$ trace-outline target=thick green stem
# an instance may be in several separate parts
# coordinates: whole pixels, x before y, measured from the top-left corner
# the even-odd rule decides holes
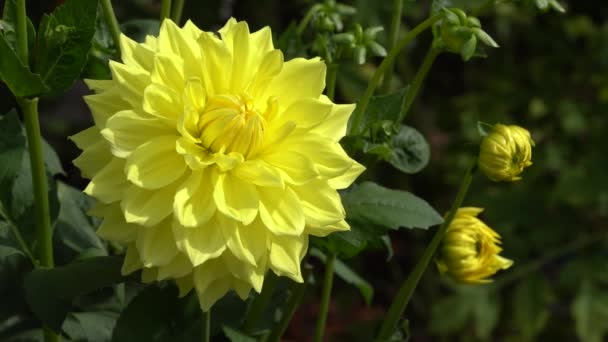
[[[400,112],[399,118],[394,124],[400,124],[404,120],[408,113],[411,106],[419,91],[421,86],[437,56],[442,52],[439,49],[431,45],[424,59],[422,64],[416,73],[414,78],[407,92],[405,102]]]
[[[336,64],[332,64],[327,66],[326,85],[326,94],[330,100],[334,100],[335,95],[336,77],[337,79],[338,65]]]
[[[388,54],[378,67],[368,84],[368,86],[358,103],[358,107],[354,114],[354,115],[350,129],[350,135],[355,135],[359,134],[362,127],[360,127],[364,117],[366,109],[382,77],[398,55],[410,42],[422,32],[444,17],[442,12],[427,19],[410,31],[402,38],[397,43],[389,52]]]
[[[399,290],[392,303],[386,315],[379,332],[376,341],[384,341],[388,340],[395,330],[416,288],[419,281],[431,260],[454,216],[457,210],[462,204],[471,183],[476,164],[476,158],[466,171],[455,199],[444,221],[438,229],[429,245],[426,248],[421,258],[416,265],[414,269],[410,274]]]
[[[246,315],[244,322],[243,329],[245,333],[249,334],[254,331],[255,327],[269,303],[277,283],[277,277],[273,274],[268,274],[265,279],[263,288],[261,293],[253,300],[250,308]]]
[[[266,342],[277,342],[281,341],[281,338],[285,332],[293,316],[300,304],[306,292],[308,284],[308,275],[304,273],[304,283],[299,283],[293,282],[291,285],[291,296],[289,300],[279,323],[273,327],[273,329]]]
[[[161,7],[161,11],[160,18],[161,24],[163,20],[167,18],[170,18],[171,13],[172,1],[170,0],[162,0]]]
[[[18,99],[19,104],[23,112],[26,129],[30,159],[32,176],[33,188],[35,200],[35,218],[37,233],[38,248],[39,252],[38,258],[42,267],[51,267],[54,265],[52,245],[52,229],[50,219],[50,210],[48,198],[48,187],[42,149],[42,140],[40,130],[38,115],[38,98],[32,99]]]
[[[327,257],[323,284],[321,301],[318,316],[314,341],[319,342],[323,341],[324,334],[331,296],[333,282],[334,272],[334,267],[336,258],[336,254],[332,254]]]
[[[405,0],[393,0],[393,9],[391,23],[388,40],[388,46],[389,50],[396,45],[400,28],[402,14],[403,2]],[[384,73],[383,82],[381,88],[381,92],[385,93],[389,91],[391,82],[393,68],[394,62],[391,62],[387,68],[386,72]]]
[[[110,31],[115,46],[117,50],[118,55],[119,59],[121,55],[120,46],[120,37],[121,31],[112,6],[111,0],[101,0],[102,10],[103,8],[103,14]]]
[[[181,20],[183,12],[184,2],[184,0],[175,0],[173,4],[171,19],[178,25],[180,25]]]
[[[24,65],[29,66],[28,46],[27,31],[26,9],[25,0],[17,0],[16,3],[17,26],[18,48],[18,53],[20,58]]]
[[[205,342],[210,342],[210,338],[211,326],[210,322],[211,320],[211,310],[210,308],[207,312],[203,312],[202,317],[202,341]]]

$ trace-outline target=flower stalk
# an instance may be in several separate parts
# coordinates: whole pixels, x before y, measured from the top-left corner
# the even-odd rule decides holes
[[[390,49],[396,45],[400,28],[402,12],[403,8],[403,0],[393,0],[393,7],[390,30],[389,32],[388,47]],[[394,65],[394,62],[391,62],[387,68],[383,78],[383,82],[381,88],[381,92],[385,93],[389,91],[392,77],[392,73]]]
[[[255,327],[271,299],[272,295],[277,283],[278,277],[271,275],[267,276],[264,282],[264,286],[261,293],[252,301],[251,306],[245,317],[243,328],[244,332],[248,334],[252,333],[254,331]]]
[[[352,124],[350,127],[350,135],[356,135],[361,133],[361,124],[365,115],[365,111],[375,91],[378,86],[383,75],[385,75],[389,67],[394,61],[400,52],[415,38],[421,33],[443,18],[443,12],[442,12],[428,18],[406,34],[405,36],[398,41],[396,45],[392,47],[387,56],[380,64],[369,82],[365,91],[358,103],[358,109],[353,115]]]
[[[163,20],[167,18],[171,18],[171,14],[172,2],[171,0],[162,0],[161,7],[161,11],[160,18],[161,24]]]
[[[422,256],[399,290],[392,303],[384,319],[378,335],[375,341],[384,341],[388,340],[395,330],[416,288],[419,281],[431,260],[454,216],[459,207],[461,206],[470,186],[476,166],[476,158],[470,165],[466,171],[462,180],[456,197],[444,221],[438,229],[429,245],[428,244]]]
[[[424,59],[422,64],[416,73],[412,82],[406,94],[406,97],[404,105],[401,109],[398,120],[394,123],[398,125],[404,120],[408,113],[410,108],[420,89],[422,84],[435,60],[441,52],[441,50],[433,45],[431,45]]]
[[[180,25],[182,17],[184,4],[185,0],[175,0],[173,3],[173,7],[171,12],[171,19],[178,25]]]
[[[330,64],[327,66],[326,85],[326,94],[330,100],[334,101],[336,83],[338,68],[338,64]]]
[[[211,317],[211,310],[202,313],[202,341],[205,342],[209,342],[211,341],[210,337],[211,327],[210,323]]]
[[[314,341],[319,342],[323,341],[324,332],[328,313],[331,296],[332,286],[333,286],[334,268],[336,258],[336,254],[332,254],[327,257],[323,284],[321,301],[319,311],[319,315],[317,320],[315,336]]]
[[[275,325],[266,342],[277,342],[281,341],[281,338],[285,332],[292,318],[300,304],[306,292],[308,285],[308,273],[305,269],[303,276],[305,282],[303,283],[292,282],[290,289],[292,294],[286,307],[279,323]]]
[[[101,3],[104,17],[108,26],[115,46],[117,50],[119,60],[121,55],[120,46],[120,35],[121,33],[118,22],[115,15],[112,5],[111,0],[101,0]]]

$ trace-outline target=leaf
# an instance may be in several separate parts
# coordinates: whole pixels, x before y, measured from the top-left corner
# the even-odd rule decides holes
[[[178,292],[176,286],[165,286],[163,288],[153,285],[147,287],[134,298],[123,311],[118,320],[112,334],[112,342],[131,341],[169,341],[169,324],[172,318],[176,313]]]
[[[48,172],[53,176],[55,176],[59,174],[66,175],[66,174],[63,168],[60,160],[57,154],[51,145],[44,139],[42,141],[42,146],[44,162]]]
[[[576,331],[579,338],[584,342],[601,342],[608,331],[608,326],[606,323],[608,320],[608,292],[599,290],[589,279],[585,279],[580,286],[579,291],[571,307],[571,311],[576,323]]]
[[[10,46],[2,32],[0,32],[0,78],[9,88],[15,97],[33,97],[38,95],[47,91],[48,87],[44,83],[40,75],[32,73],[29,68],[21,61],[16,52]]]
[[[110,340],[112,331],[116,323],[119,314],[109,311],[96,311],[94,312],[87,312],[69,313],[63,325],[62,329],[72,341],[103,342]]]
[[[59,240],[68,248],[77,254],[87,251],[91,254],[91,250],[95,250],[99,252],[103,255],[108,255],[103,244],[96,234],[96,226],[91,217],[86,214],[95,201],[81,191],[59,181],[58,188],[58,195],[61,207],[55,229],[55,241]]]
[[[393,229],[399,229],[400,227],[425,229],[443,222],[442,217],[424,200],[406,191],[396,190],[385,188],[377,184],[370,182],[365,182],[360,185],[353,188],[351,191],[343,193],[342,199],[347,215],[347,219],[368,224],[384,226]]]
[[[391,148],[392,152],[388,161],[392,165],[401,171],[408,174],[413,174],[422,170],[428,163],[430,159],[430,147],[423,135],[413,128],[405,125],[401,125],[397,135],[393,136],[391,140]]]
[[[223,326],[222,329],[223,330],[226,337],[232,342],[253,342],[257,341],[255,338],[251,337],[244,333],[227,326]]]
[[[125,277],[121,275],[122,258],[106,256],[108,257],[96,257],[76,262],[63,266],[50,269],[37,269],[25,276],[24,283],[25,295],[30,308],[39,319],[50,328],[57,332],[60,328],[70,309],[72,300],[76,297],[104,287],[124,281]]]
[[[0,118],[0,189],[6,189],[11,187],[21,168],[24,152],[26,148],[26,140],[22,132],[22,128],[16,111],[14,109]],[[0,197],[5,198],[5,191],[1,191]],[[0,200],[6,207],[6,200]]]
[[[0,264],[4,263],[5,259],[14,255],[24,255],[14,238],[13,234],[10,230],[10,225],[6,222],[0,221]]]
[[[347,265],[339,259],[336,259],[334,265],[334,273],[346,282],[358,288],[367,305],[370,305],[373,297],[374,290],[370,283],[361,277]],[[309,253],[310,255],[318,258],[325,263],[327,259],[327,257],[323,252],[316,248],[312,248]]]
[[[371,98],[366,110],[365,117],[367,122],[387,120],[393,123],[395,123],[399,117],[400,111],[404,103],[409,87],[405,87],[393,93],[385,95],[374,96]]]
[[[555,300],[550,287],[547,281],[544,277],[537,275],[533,275],[520,282],[515,289],[513,296],[514,312],[514,322],[516,327],[521,333],[523,340],[532,341],[543,329],[548,321],[550,316],[549,305]]]
[[[64,93],[79,77],[86,64],[95,28],[98,0],[66,0],[63,5],[59,6],[49,15],[44,15],[40,23],[37,41],[37,50],[39,54],[35,64],[34,70],[40,73],[44,82],[51,88],[47,95],[52,97]]]
[[[13,50],[17,51],[17,34],[16,30],[17,26],[17,13],[16,0],[6,0],[4,5],[2,21],[0,19],[0,30],[4,35],[8,43]],[[29,17],[25,19],[27,22],[28,50],[32,52],[35,42],[36,34],[34,26]],[[25,65],[30,64],[23,61],[21,62]]]
[[[138,42],[144,42],[147,35],[158,36],[160,29],[160,23],[158,20],[148,19],[136,19],[127,21],[121,24],[121,31],[126,35],[132,39]]]

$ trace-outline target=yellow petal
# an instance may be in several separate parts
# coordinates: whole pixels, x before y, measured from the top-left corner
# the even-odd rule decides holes
[[[193,278],[192,274],[189,274],[185,276],[180,278],[175,279],[176,284],[178,287],[179,291],[178,298],[182,298],[188,294],[193,288],[194,287]]]
[[[128,158],[125,166],[125,170],[128,180],[134,184],[147,189],[157,189],[165,186],[175,181],[183,175],[187,167],[183,157],[176,152],[176,142],[177,136],[159,136],[138,147]]]
[[[124,64],[133,65],[137,66],[142,69],[149,71],[153,68],[154,55],[154,51],[148,46],[144,44],[140,44],[121,33],[120,38],[121,58]]]
[[[126,158],[136,149],[144,143],[158,136],[170,135],[176,133],[174,128],[167,126],[162,120],[155,118],[146,117],[132,110],[125,110],[117,113],[108,119],[106,123],[106,127],[101,132],[104,138],[111,143],[112,153],[116,156],[122,158]]]
[[[224,263],[237,282],[232,282],[233,287],[238,290],[239,289],[243,290],[240,294],[248,294],[251,286],[259,293],[262,287],[264,278],[264,273],[265,269],[258,268],[249,264],[241,262],[237,257],[226,251],[222,256]],[[242,286],[241,281],[250,286],[245,290],[246,287]]]
[[[241,234],[241,226],[234,220],[222,215],[218,215],[219,226],[221,227],[227,247],[228,247],[232,255],[233,255],[240,260],[242,264],[248,264],[251,266],[256,266],[255,257],[245,244],[244,238]]]
[[[151,74],[151,81],[154,83],[163,84],[171,88],[177,92],[183,92],[185,83],[184,68],[184,63],[181,57],[177,55],[165,53],[159,53],[154,56],[154,68]]]
[[[344,189],[348,187],[356,180],[358,176],[366,170],[364,166],[353,160],[353,163],[350,169],[349,169],[343,174],[328,180],[328,184],[335,189]]]
[[[97,127],[94,126],[80,133],[88,132],[86,137],[82,135],[72,136],[71,139],[75,141],[78,146],[83,149],[81,155],[74,160],[73,164],[79,168],[83,176],[87,178],[92,178],[111,161],[112,157],[109,144],[102,138]]]
[[[113,158],[109,163],[94,176],[85,189],[84,192],[93,197],[105,203],[109,203],[117,201],[122,198],[123,192],[128,183],[123,173],[124,167],[124,160],[116,158]]]
[[[173,199],[178,182],[173,184],[156,190],[146,190],[133,185],[129,186],[124,193],[121,205],[126,221],[129,222],[147,226],[152,226],[159,223],[172,212],[172,201],[166,199]]]
[[[175,124],[178,120],[182,112],[183,108],[182,98],[176,91],[169,87],[161,84],[152,84],[147,87],[143,93],[143,109],[148,113],[159,118],[166,120]]]
[[[296,187],[292,187],[300,200],[306,219],[306,224],[310,226],[324,226],[336,223],[343,220],[345,216],[345,212],[339,195],[336,190],[332,189],[326,182],[317,180],[304,186]]]
[[[355,104],[334,104],[331,111],[326,118],[311,130],[311,132],[318,134],[331,140],[337,142],[346,135],[348,121],[355,108]],[[320,98],[324,103],[332,103],[325,95]]]
[[[106,240],[121,243],[128,243],[134,241],[137,235],[138,227],[137,225],[127,223],[124,218],[122,211],[118,203],[114,203],[98,211],[98,216],[99,214],[104,218],[96,233],[100,237]]]
[[[259,203],[259,198],[256,186],[243,181],[227,172],[220,172],[214,169],[212,181],[215,186],[213,190],[213,197],[218,210],[228,216],[245,224],[251,223],[257,215]]]
[[[115,80],[118,87],[123,93],[120,97],[126,101],[135,108],[138,108],[141,104],[142,99],[145,88],[150,84],[150,76],[149,72],[134,66],[127,65],[110,60],[109,64],[113,80]]]
[[[215,216],[205,224],[201,226],[193,228],[184,227],[177,222],[173,223],[173,233],[178,249],[188,256],[191,263],[195,266],[201,265],[211,259],[216,258],[226,249],[226,242],[222,230],[216,217]]]
[[[304,282],[301,274],[300,263],[307,251],[308,245],[308,237],[304,235],[299,237],[275,236],[271,237],[270,262],[270,266],[275,273],[280,276],[287,276],[297,282]]]
[[[324,237],[334,232],[342,231],[346,231],[350,230],[349,224],[344,220],[343,220],[336,223],[324,226],[307,226],[304,233],[320,237]]]
[[[177,254],[178,252],[173,236],[171,225],[171,219],[169,218],[154,226],[139,229],[136,244],[138,250],[144,267],[162,266],[170,263]]]
[[[318,125],[322,123],[332,110],[333,106],[332,104],[313,98],[303,98],[297,100],[294,102],[280,114],[278,118],[272,122],[272,125],[281,125],[288,121],[294,121],[298,128],[310,128]]]
[[[178,253],[167,265],[159,266],[158,269],[158,281],[170,278],[176,279],[177,278],[181,278],[193,272],[193,266],[190,261],[186,255],[182,253]]]
[[[205,312],[209,310],[213,304],[227,293],[230,288],[231,282],[231,277],[222,261],[218,260],[211,260],[195,268],[193,275],[193,280],[201,308]]]
[[[283,179],[288,183],[300,185],[308,183],[319,176],[319,172],[311,159],[307,156],[296,151],[283,151],[281,150],[272,152],[262,157],[264,161],[273,166],[280,172]]]
[[[213,215],[216,211],[216,207],[210,189],[212,189],[211,174],[210,170],[202,170],[200,171],[193,171],[191,176],[177,189],[173,203],[174,212],[181,225],[188,227],[195,227],[205,224]]]
[[[204,63],[204,69],[206,71],[201,78],[204,82],[204,86],[207,91],[208,96],[227,93],[229,90],[229,83],[232,72],[232,67],[226,67],[232,65],[232,54],[225,43],[216,37],[213,33],[208,32],[204,32],[199,36],[198,43],[200,46]]]
[[[283,188],[285,186],[282,178],[280,172],[262,160],[257,160],[246,160],[245,162],[241,163],[234,169],[233,174],[235,176],[246,182],[260,186],[279,187]]]
[[[143,266],[140,260],[139,255],[134,242],[128,245],[124,261],[121,270],[121,275],[127,275],[133,272],[142,268]]]
[[[183,59],[185,75],[202,78],[203,75],[201,67],[202,65],[201,50],[195,40],[189,35],[185,33],[171,20],[164,20],[161,26],[158,38],[158,43],[159,51],[169,52],[181,57]]]
[[[259,188],[260,200],[260,206],[259,210],[261,220],[271,232],[277,235],[288,235],[297,236],[301,234],[304,229],[305,223],[305,217],[302,207],[298,198],[291,188],[287,187],[285,189],[273,188]]]
[[[282,70],[270,83],[262,96],[264,98],[268,98],[272,96],[276,96],[280,105],[284,108],[287,108],[298,99],[310,97],[313,98],[319,98],[325,86],[325,78],[326,68],[325,63],[318,58],[308,59],[296,58],[284,63]],[[285,86],[288,85],[297,85],[298,86]]]
[[[95,124],[100,129],[105,128],[106,121],[114,114],[122,110],[133,108],[132,106],[120,98],[122,97],[118,95],[118,91],[113,90],[99,94],[84,96],[83,98],[92,113]]]

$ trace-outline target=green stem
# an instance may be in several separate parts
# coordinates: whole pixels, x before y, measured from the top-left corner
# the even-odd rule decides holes
[[[422,64],[416,73],[412,82],[407,92],[405,101],[403,106],[400,111],[399,118],[394,124],[400,124],[404,120],[408,113],[411,106],[419,91],[421,86],[437,56],[441,53],[441,50],[431,45],[424,59]]]
[[[163,20],[167,18],[170,18],[171,12],[171,7],[172,1],[170,0],[162,0],[161,7],[161,11],[160,18],[161,24]]]
[[[334,267],[336,258],[336,254],[332,254],[327,257],[323,284],[321,301],[318,316],[316,327],[316,331],[314,341],[319,342],[323,341],[324,334],[325,328],[329,307],[331,296],[333,282],[334,272]]]
[[[306,292],[308,284],[308,275],[304,273],[304,283],[299,283],[293,282],[291,285],[291,296],[284,312],[279,323],[273,327],[272,331],[266,342],[277,342],[281,341],[281,338],[285,332],[293,316],[300,304]]]
[[[366,109],[382,77],[398,55],[415,37],[438,21],[443,18],[443,13],[440,13],[428,18],[406,34],[403,38],[401,38],[384,59],[378,67],[368,84],[368,86],[358,103],[358,107],[354,114],[351,127],[350,125],[350,135],[356,135],[360,133],[361,127],[360,127],[364,117]]]
[[[60,335],[57,334],[48,328],[44,327],[43,333],[45,342],[57,342],[61,341]]]
[[[37,237],[39,253],[38,258],[42,267],[53,267],[52,231],[50,219],[50,210],[48,198],[48,187],[42,149],[42,140],[40,130],[38,114],[38,98],[32,99],[17,99],[23,113],[26,129],[32,174],[32,178],[35,201],[35,217],[37,232]]]
[[[301,20],[296,29],[297,36],[301,36],[314,14],[318,9],[321,6],[318,4],[316,4],[310,8],[302,20]]]
[[[272,295],[277,283],[277,277],[273,274],[268,274],[265,279],[262,291],[253,301],[250,308],[245,317],[243,329],[246,334],[249,334],[253,332],[258,322],[271,299]]]
[[[118,53],[119,59],[121,55],[120,46],[120,35],[121,33],[118,22],[115,15],[112,5],[111,0],[101,0],[101,3],[104,17],[109,28],[113,41]]]
[[[416,265],[414,269],[410,274],[399,290],[392,303],[386,315],[381,327],[376,341],[384,341],[388,340],[395,330],[415,290],[420,279],[431,260],[454,216],[457,210],[462,204],[471,183],[476,164],[476,158],[466,171],[461,183],[456,197],[444,221],[438,229],[429,245],[426,248],[421,258]]]
[[[597,242],[608,238],[608,235],[605,231],[598,234],[591,234],[582,238],[572,241],[564,245],[550,250],[544,254],[541,258],[534,260],[522,265],[517,265],[512,272],[507,273],[499,278],[492,284],[493,288],[498,289],[508,285],[520,278],[525,276],[538,270],[548,263],[554,260],[577,251]]]
[[[393,10],[390,29],[389,34],[388,42],[388,46],[389,50],[396,45],[400,28],[402,14],[403,0],[393,0]],[[386,72],[384,73],[383,82],[381,88],[381,92],[385,93],[389,91],[390,87],[394,62],[391,62],[387,68]]]
[[[203,312],[202,317],[202,341],[205,342],[210,342],[210,337],[211,327],[210,323],[211,317],[211,310],[210,308],[207,312]]]
[[[0,202],[0,215],[7,223],[10,227],[14,235],[22,250],[30,260],[32,263],[33,267],[37,268],[39,265],[22,236],[18,228],[16,223],[12,221],[12,220],[8,215],[5,209]]]
[[[181,20],[183,12],[184,2],[184,0],[175,0],[173,4],[172,13],[171,19],[178,25],[180,25]]]
[[[17,36],[18,38],[18,53],[20,58],[24,65],[29,66],[28,48],[27,29],[26,11],[26,7],[25,0],[17,0],[16,3]]]
[[[331,64],[327,66],[326,85],[326,94],[330,100],[334,100],[335,95],[336,77],[337,79],[338,65],[336,64]]]

